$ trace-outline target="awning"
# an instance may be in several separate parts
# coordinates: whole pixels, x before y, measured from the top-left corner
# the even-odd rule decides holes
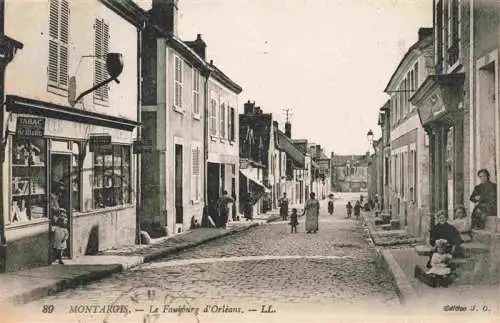
[[[245,169],[240,169],[240,173],[256,184],[263,189],[265,193],[270,193],[271,191],[261,182],[257,179],[253,178],[253,176],[252,176],[249,168]]]

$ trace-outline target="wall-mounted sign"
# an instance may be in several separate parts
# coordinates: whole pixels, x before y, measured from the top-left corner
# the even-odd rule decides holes
[[[103,135],[91,135],[89,138],[89,151],[91,152],[104,151],[111,149],[111,136],[106,134],[101,134]]]
[[[240,169],[244,169],[248,168],[249,164],[248,160],[242,159],[240,159]]]
[[[34,117],[30,117],[18,116],[17,119],[16,130],[16,134],[20,136],[31,137],[43,137],[45,128],[45,118]]]
[[[153,150],[153,146],[152,141],[151,139],[145,139],[143,138],[139,140],[135,140],[133,143],[133,150],[135,154],[150,152]]]

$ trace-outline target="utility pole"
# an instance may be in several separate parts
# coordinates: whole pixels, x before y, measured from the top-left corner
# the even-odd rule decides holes
[[[287,109],[281,109],[284,111],[285,115],[285,122],[288,123],[290,122],[292,114],[292,110],[289,108],[285,108]]]

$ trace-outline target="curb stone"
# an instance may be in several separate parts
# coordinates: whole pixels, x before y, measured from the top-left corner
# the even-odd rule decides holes
[[[111,265],[105,265],[106,268],[98,269],[93,269],[85,273],[77,275],[73,277],[60,280],[39,288],[1,300],[0,303],[7,303],[20,305],[43,298],[44,297],[54,295],[54,294],[99,280],[134,267],[140,264],[131,266],[127,268],[120,264],[115,264]],[[161,250],[150,255],[144,256],[142,263],[145,263],[192,248],[211,241],[237,233],[242,232],[259,225],[258,223],[252,223],[250,225],[225,232],[220,235],[216,235],[196,242],[192,242],[184,243],[178,246],[171,247]]]

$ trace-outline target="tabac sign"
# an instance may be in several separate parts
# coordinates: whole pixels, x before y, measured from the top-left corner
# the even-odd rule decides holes
[[[94,134],[96,135],[91,135],[89,138],[89,151],[92,152],[103,152],[111,150],[111,136],[107,134]]]
[[[35,117],[30,117],[18,116],[16,126],[16,133],[18,136],[31,137],[43,137],[45,128],[45,118]]]

